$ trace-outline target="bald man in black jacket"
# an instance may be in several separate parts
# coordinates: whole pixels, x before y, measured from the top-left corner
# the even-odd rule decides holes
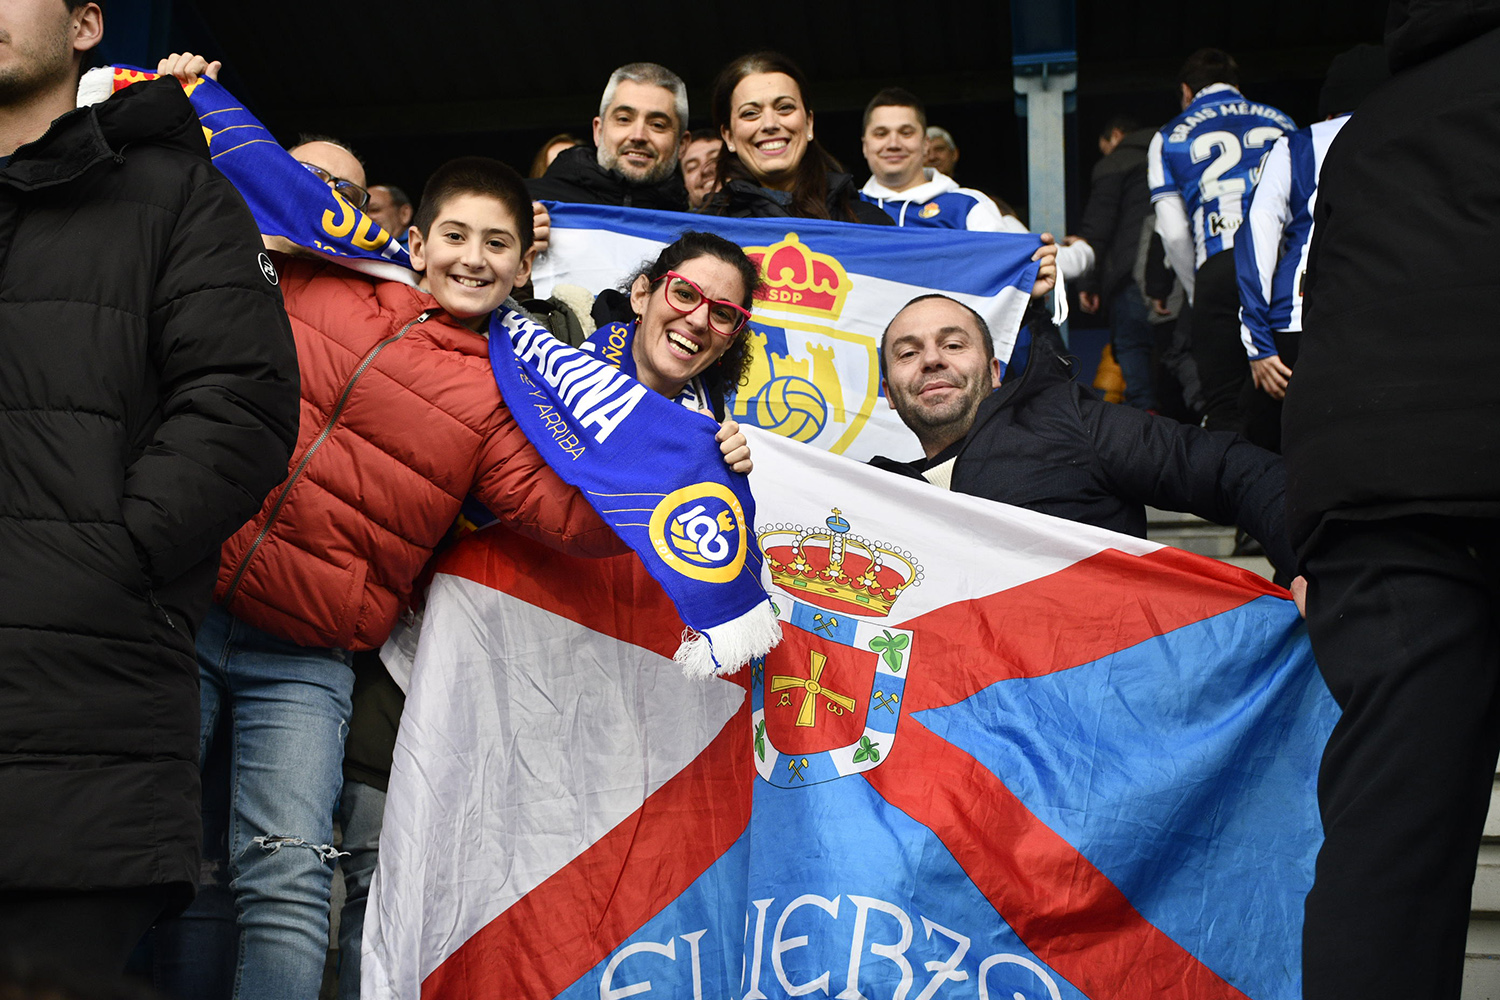
[[[1277,570],[1287,574],[1294,564],[1283,521],[1285,479],[1280,458],[1229,432],[1212,432],[1102,400],[1075,381],[1050,324],[1037,331],[1024,373],[1001,384],[1000,368],[985,321],[965,305],[944,296],[922,296],[907,305],[888,326],[881,347],[887,399],[923,444],[925,458],[912,463],[877,457],[871,463],[883,469],[929,480],[943,487],[1144,538],[1147,506],[1189,512],[1215,522],[1237,524],[1261,542]]]

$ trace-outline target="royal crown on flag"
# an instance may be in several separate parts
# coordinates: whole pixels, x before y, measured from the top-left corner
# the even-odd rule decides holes
[[[835,507],[823,526],[809,528],[798,525],[772,525],[758,535],[773,582],[787,592],[825,609],[883,617],[889,614],[895,601],[906,588],[922,581],[922,568],[907,551],[852,533],[849,523]]]
[[[762,287],[755,292],[755,299],[786,308],[835,315],[840,314],[851,283],[846,271],[836,258],[826,254],[814,252],[800,241],[796,233],[788,233],[783,240],[770,247],[746,247],[746,254],[759,268],[763,277]]]

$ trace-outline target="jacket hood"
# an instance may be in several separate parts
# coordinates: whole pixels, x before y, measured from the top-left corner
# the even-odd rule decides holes
[[[147,141],[208,159],[208,148],[195,113],[181,87],[173,78],[138,82],[97,104],[78,108],[57,118],[42,137],[16,150],[5,178],[16,187],[27,190],[71,181],[101,161],[112,159],[122,161],[131,144]]]
[[[199,120],[182,88],[171,78],[138,82],[93,107],[104,140],[114,151],[123,153],[130,143],[148,140],[208,159],[209,153]]]
[[[1143,152],[1148,152],[1151,141],[1157,130],[1153,128],[1142,128],[1131,132],[1122,137],[1115,150],[1127,148],[1138,149]]]
[[[1385,38],[1390,70],[1395,73],[1437,56],[1500,26],[1500,0],[1391,0],[1388,9]]]
[[[629,194],[632,202],[645,207],[665,207],[669,204],[687,206],[688,196],[680,171],[674,168],[663,180],[646,184],[629,183],[618,171],[606,170],[598,164],[596,147],[590,146],[578,146],[564,150],[558,154],[542,179],[549,181],[558,181],[578,187],[597,197],[605,204],[618,204]]]
[[[883,186],[872,176],[861,189],[863,194],[880,202],[886,201],[924,203],[942,194],[960,189],[958,183],[953,179],[933,168],[923,168],[927,179],[922,183],[906,190],[897,192]]]

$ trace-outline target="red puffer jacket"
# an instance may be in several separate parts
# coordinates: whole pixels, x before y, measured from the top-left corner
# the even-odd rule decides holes
[[[578,491],[562,482],[522,434],[497,390],[483,337],[452,321],[429,294],[398,282],[375,280],[331,264],[280,257],[282,291],[294,332],[301,378],[300,431],[286,481],[269,495],[258,514],[223,546],[215,596],[237,618],[301,645],[365,650],[382,644],[409,598],[414,581],[471,492],[511,527],[559,550],[586,556],[622,552],[622,545]]]

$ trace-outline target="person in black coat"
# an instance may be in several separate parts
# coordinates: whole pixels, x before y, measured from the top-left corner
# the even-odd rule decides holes
[[[551,217],[540,201],[629,207],[680,212],[689,212],[689,196],[678,165],[679,152],[687,137],[688,102],[685,84],[675,73],[655,63],[642,62],[623,65],[613,72],[601,97],[600,112],[591,125],[594,146],[575,146],[558,153],[542,177],[527,180],[528,193],[534,200],[534,244],[539,254],[548,249]]]
[[[688,211],[687,191],[680,172],[675,169],[676,159],[672,160],[674,169],[662,178],[641,183],[630,182],[623,174],[600,167],[595,146],[575,146],[559,153],[543,177],[527,181],[528,193],[536,200],[642,208],[684,212]]]
[[[1306,278],[1301,349],[1283,412],[1290,531],[1308,578],[1307,623],[1318,665],[1343,712],[1325,751],[1318,785],[1325,839],[1306,906],[1303,983],[1307,998],[1456,998],[1460,995],[1472,886],[1500,749],[1500,347],[1494,319],[1500,280],[1500,0],[1392,2],[1385,43],[1393,77],[1364,101],[1333,142],[1322,165]]]
[[[284,474],[298,428],[298,376],[291,331],[257,229],[241,197],[211,165],[201,126],[179,84],[169,79],[135,84],[96,106],[73,109],[81,58],[102,36],[102,13],[94,3],[37,2],[8,6],[0,25],[9,35],[7,87],[0,99],[0,560],[0,907],[0,951],[33,955],[63,952],[72,968],[119,971],[135,941],[158,914],[188,902],[199,879],[199,706],[194,633],[208,607],[221,543],[252,514]]]
[[[1137,129],[1129,118],[1117,117],[1107,124],[1098,142],[1104,157],[1093,168],[1090,192],[1077,236],[1093,246],[1098,256],[1095,268],[1080,283],[1079,302],[1084,312],[1095,313],[1103,309],[1108,316],[1113,352],[1126,380],[1126,404],[1141,409],[1157,409],[1153,383],[1154,336],[1144,295],[1133,276],[1141,245],[1143,226],[1152,215],[1147,156],[1154,129]]]
[[[1106,402],[1075,381],[1050,326],[1036,332],[1024,373],[1002,385],[991,336],[983,318],[963,304],[940,294],[914,299],[890,322],[881,343],[886,398],[923,445],[924,459],[909,463],[878,456],[871,464],[953,490],[1140,537],[1146,534],[1145,505],[1192,513],[1218,523],[1235,523],[1262,542],[1272,563],[1285,574],[1294,565],[1283,522],[1285,479],[1280,458],[1229,432],[1212,432]]]

